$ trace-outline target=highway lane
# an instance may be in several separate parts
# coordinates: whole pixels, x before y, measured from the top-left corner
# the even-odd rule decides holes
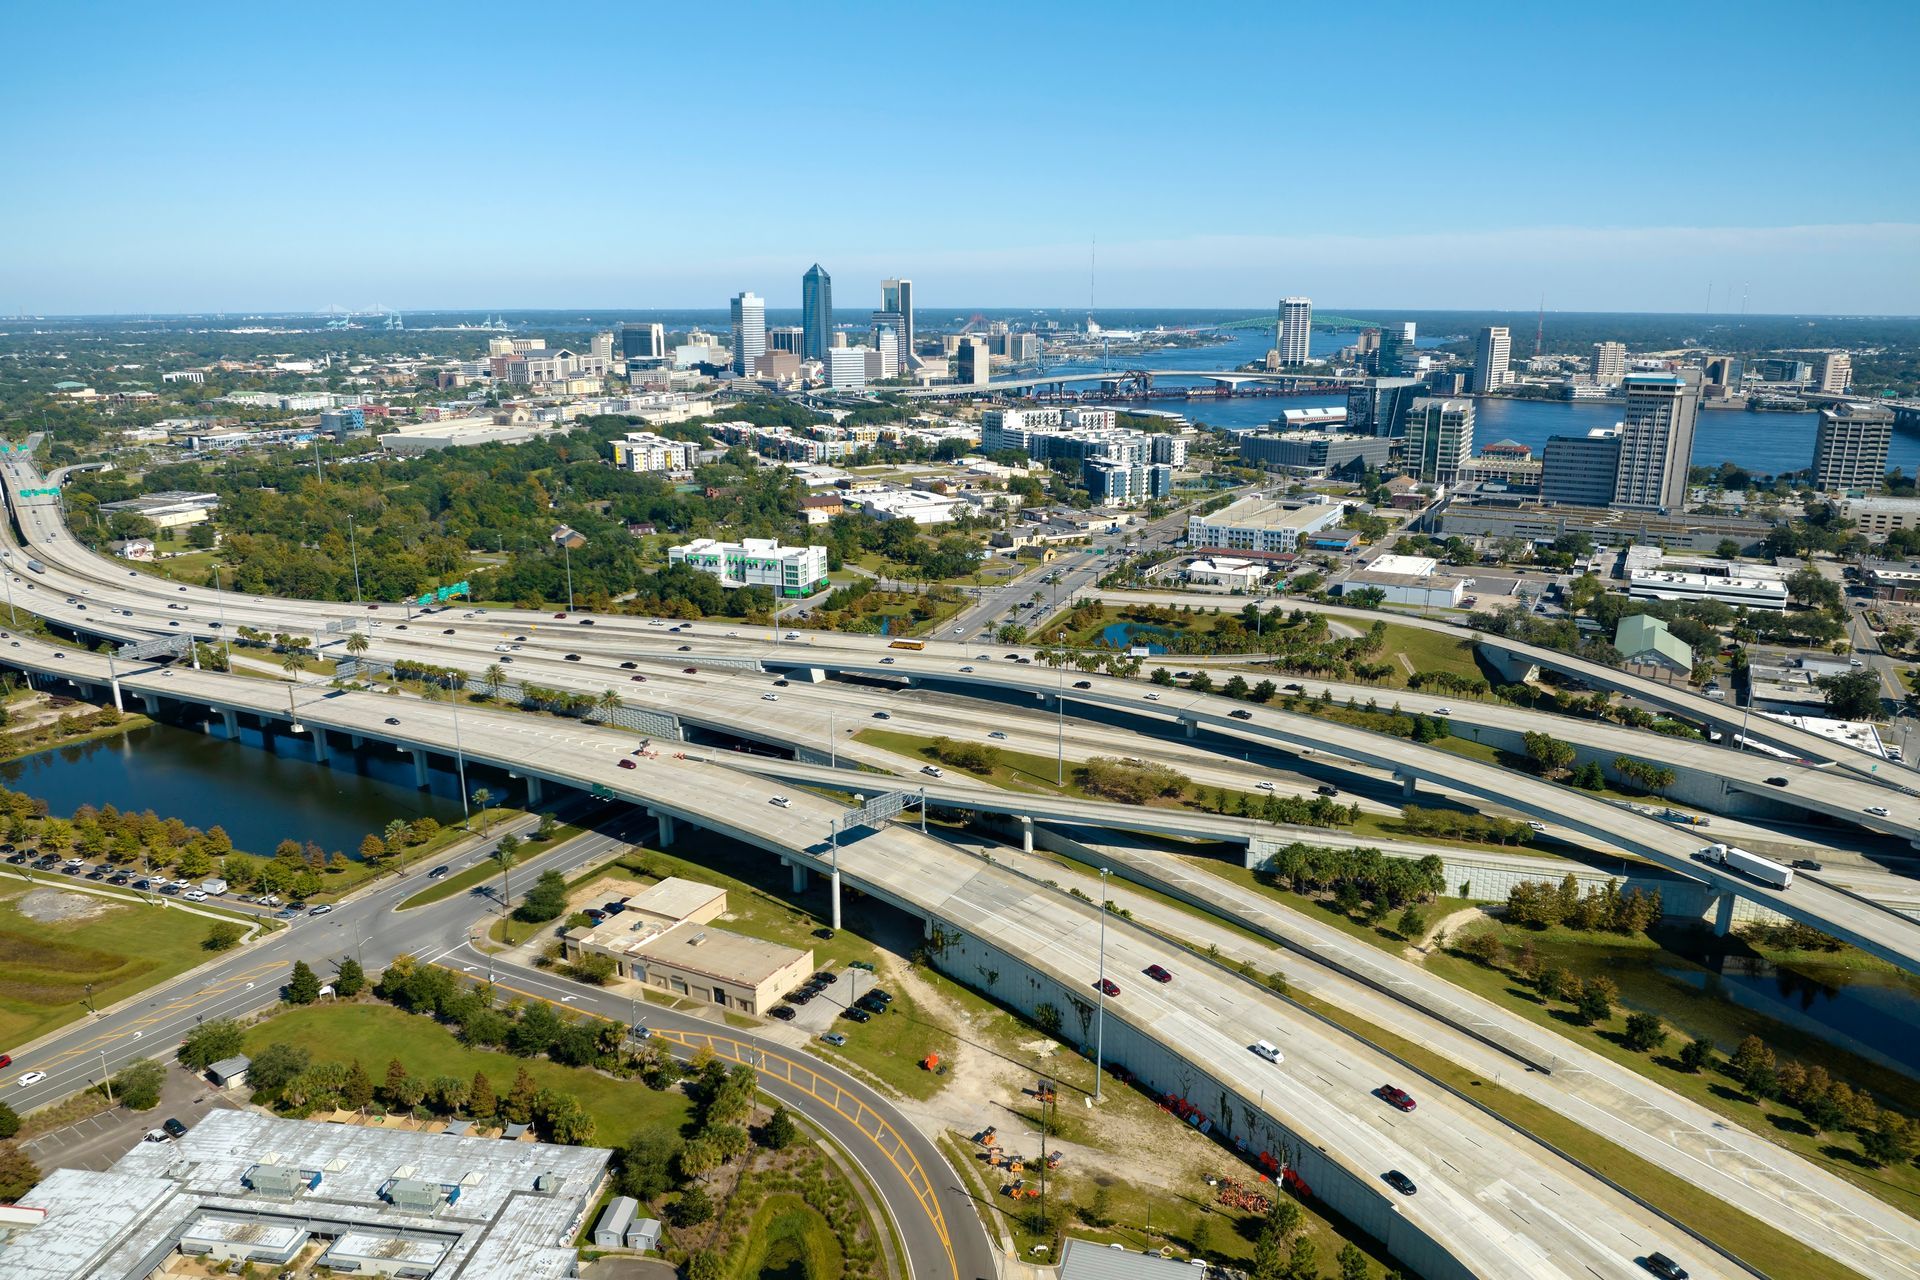
[[[1437,1191],[1394,1206],[1483,1276],[1631,1275],[1633,1256],[1671,1241],[1673,1229],[1506,1131],[1445,1102],[1423,1107],[1415,1130],[1399,1133],[1352,1076],[1391,1074],[1389,1062],[1365,1046],[1310,1022],[1236,975],[1198,974],[1173,1001],[1158,993],[1127,1001],[1146,1033],[1256,1098],[1265,1089],[1265,1104],[1367,1186],[1384,1167],[1402,1167]],[[840,807],[801,791],[784,808],[770,803],[774,787],[694,760],[654,759],[631,771],[618,768],[632,736],[586,725],[543,727],[525,717],[474,710],[459,714],[467,757],[605,787],[622,797],[822,870],[828,861],[824,835]],[[1089,907],[980,864],[910,829],[887,827],[839,847],[842,871],[879,899],[955,923],[1074,989],[1094,979],[1100,916]],[[371,694],[338,693],[312,699],[298,709],[303,722],[374,738],[425,742],[444,752],[453,746],[452,710],[443,704],[402,703],[403,727],[385,726],[395,700]],[[145,671],[125,678],[137,688],[208,698],[273,713],[286,686],[204,672],[177,671],[169,678]],[[1261,1027],[1316,1069],[1267,1089],[1266,1065],[1245,1051],[1249,1027]],[[1145,967],[1165,948],[1122,922],[1108,923],[1109,970]],[[406,947],[458,946],[458,917],[434,939],[409,920]],[[75,653],[68,661],[90,679],[104,676],[103,661]],[[730,797],[723,811],[714,812],[715,795]]]

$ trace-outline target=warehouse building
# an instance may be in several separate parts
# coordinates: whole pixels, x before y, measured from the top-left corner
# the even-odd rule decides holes
[[[571,1280],[579,1262],[572,1243],[604,1186],[611,1151],[292,1120],[235,1110],[213,1110],[173,1143],[140,1143],[106,1170],[60,1169],[22,1198],[0,1230],[0,1274],[11,1280],[140,1280],[182,1256],[238,1267],[289,1267],[416,1280],[457,1275],[464,1280]]]
[[[1352,573],[1338,586],[1342,597],[1370,588],[1383,592],[1382,604],[1421,607],[1457,608],[1471,580],[1438,572],[1439,562],[1432,557],[1384,554],[1375,558],[1366,569]]]
[[[1239,551],[1276,552],[1295,551],[1302,539],[1340,524],[1345,510],[1339,503],[1290,503],[1257,495],[1239,500],[1212,514],[1189,517],[1188,544],[1195,548],[1216,548]]]

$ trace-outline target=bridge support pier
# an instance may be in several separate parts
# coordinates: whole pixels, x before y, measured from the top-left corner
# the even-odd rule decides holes
[[[1409,800],[1415,797],[1417,789],[1417,778],[1410,774],[1397,778],[1402,784],[1402,797]]]
[[[1718,937],[1725,937],[1731,933],[1733,926],[1733,909],[1738,896],[1731,893],[1721,893],[1716,901],[1715,908],[1714,935]]]
[[[361,749],[364,745],[365,740],[362,734],[349,734],[349,741],[352,749],[357,750]]]
[[[543,779],[535,776],[526,777],[528,805],[537,806],[544,802],[544,786]]]
[[[1021,828],[1022,848],[1023,853],[1032,854],[1034,850],[1033,835],[1033,821],[1031,817],[1023,815],[1019,819]]]
[[[226,736],[229,740],[236,740],[239,735],[239,729],[238,712],[231,710],[221,710],[220,714]]]
[[[416,789],[421,790],[427,790],[429,786],[428,753],[425,749],[416,747],[410,749],[414,766]]]
[[[114,705],[116,710],[124,713],[125,710],[120,683],[116,677],[110,681],[111,692]]]
[[[661,811],[649,810],[649,814],[655,819],[658,829],[658,839],[663,849],[675,842],[676,833],[674,816]]]
[[[158,695],[143,693],[140,696],[145,714],[149,716],[158,716],[160,709],[160,700]]]
[[[808,869],[797,861],[789,861],[791,891],[796,894],[804,892],[808,886],[809,878]]]
[[[327,764],[330,759],[330,750],[325,729],[315,724],[312,729],[314,753],[314,759],[317,764]]]
[[[1193,739],[1197,737],[1198,729],[1198,725],[1197,721],[1189,720],[1183,720],[1182,723],[1184,729],[1185,735],[1188,739]]]

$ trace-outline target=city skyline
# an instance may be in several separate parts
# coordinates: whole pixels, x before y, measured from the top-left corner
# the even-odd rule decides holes
[[[940,147],[891,148],[880,165],[759,133],[788,102],[785,31],[745,20],[730,40],[730,91],[717,94],[701,58],[659,58],[635,81],[632,49],[698,45],[697,14],[606,15],[594,46],[545,60],[499,39],[481,12],[430,5],[354,10],[317,29],[292,12],[211,17],[193,41],[179,41],[168,14],[128,10],[106,25],[43,6],[15,17],[21,47],[89,49],[87,59],[31,59],[0,87],[0,162],[26,179],[0,216],[0,241],[34,248],[0,263],[0,311],[50,314],[319,309],[379,302],[401,308],[709,306],[751,286],[777,308],[798,304],[798,273],[815,260],[850,282],[912,274],[926,296],[1013,306],[1084,306],[1096,237],[1100,307],[1267,306],[1289,292],[1368,307],[1525,309],[1542,295],[1564,310],[1700,311],[1773,313],[1912,314],[1920,263],[1920,180],[1883,161],[1920,146],[1920,123],[1900,99],[1899,52],[1920,36],[1920,13],[1886,4],[1811,26],[1786,48],[1762,4],[1746,21],[1635,6],[1543,15],[1526,9],[1470,33],[1409,5],[1399,17],[1182,12],[1178,21],[1067,6],[1047,13],[986,6],[966,29],[913,13],[816,52],[819,84],[859,85],[870,67],[939,52],[984,99],[1059,125],[1038,184],[1074,192],[1072,200],[1022,218],[980,217],[988,191]],[[1399,120],[1445,155],[1447,139],[1482,136],[1487,104],[1418,90],[1442,66],[1454,82],[1493,84],[1516,126],[1510,160],[1493,159],[1436,204],[1316,198],[1310,175],[1337,165],[1355,122],[1349,61],[1305,56],[1284,60],[1291,107],[1284,136],[1269,129],[1275,39],[1310,53],[1364,41],[1374,67],[1408,73],[1370,78],[1366,111]],[[531,234],[528,211],[560,175],[465,158],[534,154],[551,136],[672,112],[699,120],[609,164],[580,210],[620,210],[619,252],[603,236]],[[1701,171],[1699,134],[1760,132],[1770,155],[1863,174],[1837,218],[1824,182]],[[951,98],[931,88],[897,103],[900,134],[936,137],[957,123]],[[1101,85],[1031,76],[1028,51],[1053,45],[1106,68]],[[1592,139],[1597,128],[1634,156],[1631,184],[1583,150],[1538,149],[1538,139]],[[1847,95],[1797,94],[1792,112],[1776,111],[1781,86],[1822,65],[1848,67]],[[115,148],[111,189],[100,186],[100,146],[135,120],[140,144]],[[693,218],[670,191],[727,190]],[[758,138],[751,168],[711,138]],[[1621,34],[1655,14],[1660,40],[1632,45]],[[517,105],[492,105],[489,87],[511,76]],[[1218,172],[1204,160],[1223,145],[1240,161]],[[1165,176],[1142,182],[1142,154]]]

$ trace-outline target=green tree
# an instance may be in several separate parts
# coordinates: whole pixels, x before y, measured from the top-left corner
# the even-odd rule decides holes
[[[112,1078],[113,1095],[120,1104],[132,1110],[145,1111],[158,1105],[166,1077],[166,1067],[157,1059],[144,1059],[129,1065]]]
[[[650,1201],[666,1193],[673,1186],[673,1174],[681,1142],[675,1134],[658,1128],[647,1128],[636,1133],[618,1152],[620,1192],[642,1201]]]
[[[769,1150],[784,1150],[798,1137],[798,1128],[784,1105],[778,1105],[761,1131],[761,1144]]]
[[[565,912],[567,887],[564,877],[556,870],[543,871],[514,914],[516,918],[528,923],[541,923],[559,918]]]
[[[311,1066],[310,1052],[304,1048],[277,1041],[265,1046],[251,1058],[247,1079],[249,1085],[256,1093],[271,1099],[278,1098],[285,1087]]]
[[[1749,1093],[1761,1098],[1773,1097],[1778,1087],[1777,1061],[1773,1051],[1756,1035],[1749,1035],[1740,1042],[1728,1063],[1729,1072]]]
[[[304,960],[295,961],[286,989],[286,1000],[291,1004],[306,1005],[315,1002],[321,994],[321,984],[317,976]]]
[[[1317,1247],[1311,1238],[1303,1235],[1293,1241],[1292,1247],[1287,1261],[1285,1273],[1291,1280],[1313,1280],[1317,1275]]]
[[[687,1280],[721,1280],[725,1274],[725,1265],[718,1252],[710,1248],[703,1248],[693,1253],[688,1260],[686,1268]]]
[[[1820,691],[1827,714],[1836,719],[1860,721],[1876,718],[1881,714],[1881,678],[1875,670],[1863,668],[1835,675],[1819,677],[1815,682]]]
[[[492,1120],[496,1114],[499,1104],[489,1079],[483,1072],[476,1070],[469,1085],[468,1096],[468,1112],[474,1119],[484,1122]]]
[[[693,1183],[682,1190],[671,1210],[671,1216],[675,1225],[685,1227],[700,1225],[712,1218],[713,1206],[710,1195],[702,1184]]]
[[[1369,1268],[1365,1254],[1351,1241],[1344,1243],[1337,1258],[1340,1275],[1340,1280],[1368,1280]]]
[[[536,1085],[524,1067],[520,1067],[517,1072],[507,1097],[502,1105],[501,1114],[508,1122],[524,1124],[532,1123]]]
[[[1210,1258],[1212,1229],[1210,1213],[1203,1209],[1196,1219],[1188,1237],[1189,1250],[1192,1257],[1197,1259],[1206,1260]]]
[[[41,1180],[41,1171],[25,1150],[13,1141],[0,1141],[0,1201],[11,1203],[28,1194]]]
[[[339,963],[337,975],[333,984],[338,995],[343,998],[351,998],[359,993],[366,985],[365,973],[359,961],[349,956]]]
[[[1690,1073],[1698,1073],[1711,1064],[1714,1054],[1712,1042],[1704,1039],[1691,1039],[1681,1047],[1677,1056],[1682,1068]]]
[[[0,1101],[0,1140],[11,1139],[20,1130],[20,1118],[15,1110],[8,1104]]]
[[[1670,1038],[1670,1034],[1662,1020],[1657,1014],[1646,1012],[1634,1012],[1627,1017],[1624,1030],[1624,1040],[1628,1047],[1639,1052],[1649,1052],[1664,1046]]]
[[[346,1110],[363,1111],[372,1103],[374,1089],[371,1078],[356,1058],[349,1066],[340,1094],[341,1104]]]
[[[212,1063],[241,1053],[244,1042],[244,1032],[238,1023],[228,1019],[218,1019],[201,1023],[187,1033],[179,1051],[179,1061],[191,1070],[201,1071]]]
[[[204,949],[218,952],[230,949],[239,943],[245,933],[245,927],[236,922],[223,920],[212,923],[202,944]]]

